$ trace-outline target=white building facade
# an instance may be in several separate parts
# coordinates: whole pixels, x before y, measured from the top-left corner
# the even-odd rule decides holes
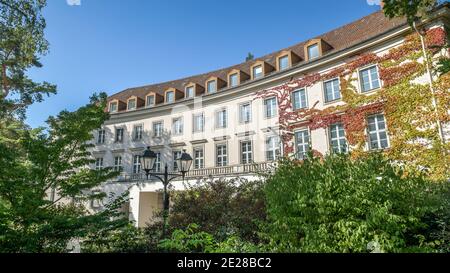
[[[130,220],[134,220],[137,226],[142,227],[148,223],[154,213],[162,208],[162,183],[157,180],[145,180],[139,157],[148,146],[158,155],[155,171],[163,171],[166,163],[170,171],[177,172],[175,160],[184,149],[192,156],[193,162],[184,182],[192,183],[205,178],[240,177],[251,179],[256,178],[256,173],[272,168],[275,160],[280,156],[286,155],[282,141],[279,122],[280,110],[276,97],[261,97],[256,94],[309,74],[324,74],[347,63],[359,55],[370,52],[381,55],[402,44],[406,35],[411,33],[410,27],[401,19],[389,20],[379,11],[357,21],[286,49],[231,67],[208,73],[170,82],[128,89],[109,97],[108,107],[111,117],[95,135],[95,148],[92,152],[96,160],[95,168],[113,167],[123,173],[117,179],[107,182],[102,189],[108,193],[120,194],[126,190],[130,190],[130,203],[125,209],[129,212]],[[301,158],[310,148],[325,154],[335,151],[344,151],[348,149],[344,130],[340,124],[333,124],[327,128],[312,130],[301,126],[292,131],[294,142],[294,156]],[[321,109],[342,104],[339,78],[317,82],[311,86],[293,91],[291,99],[293,110],[314,107]],[[389,139],[383,113],[378,113],[367,118],[368,149],[383,149],[389,147]],[[356,77],[360,93],[377,92],[383,85],[376,63],[359,68]],[[427,27],[442,27],[448,23],[449,8],[447,4],[439,9],[438,15]],[[179,179],[171,182],[176,191],[184,188],[183,181]],[[91,210],[101,209],[101,202],[91,204]]]

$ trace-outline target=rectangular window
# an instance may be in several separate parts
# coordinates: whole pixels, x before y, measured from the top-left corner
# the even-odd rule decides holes
[[[253,162],[252,149],[252,145],[251,141],[242,141],[241,144],[241,164],[249,164]]]
[[[105,142],[105,135],[106,133],[104,129],[100,129],[99,131],[98,129],[97,143],[100,144],[104,144]]]
[[[103,158],[96,158],[95,165],[95,169],[97,170],[101,170],[103,167]]]
[[[277,101],[276,97],[272,97],[264,100],[265,113],[265,117],[267,118],[271,118],[276,116],[277,114]]]
[[[255,66],[253,69],[253,78],[256,79],[261,78],[263,75],[263,70],[262,65],[258,65],[260,66]]]
[[[185,92],[186,90],[186,98],[190,98],[194,97],[194,86],[188,86],[190,87],[186,87]]]
[[[210,80],[212,81],[208,81],[207,84],[207,92],[210,93],[216,92],[216,80]]]
[[[237,86],[238,84],[238,73],[235,73],[229,76],[229,86],[232,87]]]
[[[240,106],[239,114],[239,118],[241,123],[247,123],[251,122],[251,106],[250,102],[242,104]]]
[[[203,132],[204,128],[204,117],[203,113],[199,113],[201,114],[195,114],[193,120],[193,131],[196,132]]]
[[[310,143],[309,133],[307,129],[295,132],[296,152],[296,157],[299,159],[304,159],[308,152],[309,151]]]
[[[123,128],[116,128],[115,141],[116,142],[123,142],[124,130]]]
[[[275,161],[280,155],[280,141],[278,136],[271,136],[266,138],[266,160],[269,161]]]
[[[116,102],[112,102],[114,103],[110,103],[109,112],[114,113],[112,112],[117,112],[117,107],[118,103]]]
[[[182,152],[180,151],[173,151],[173,171],[178,171],[179,169],[178,170],[178,165],[177,158],[178,160],[181,156]]]
[[[333,101],[338,100],[341,98],[340,89],[339,79],[334,79],[329,81],[324,82],[325,102],[329,102]]]
[[[367,68],[360,71],[360,75],[361,85],[362,92],[367,92],[376,89],[380,88],[380,83],[377,66],[373,66],[368,68]]]
[[[136,125],[134,126],[133,135],[133,140],[141,140],[143,136],[143,125]]]
[[[308,57],[309,60],[316,58],[318,58],[320,54],[319,53],[319,45],[317,44],[315,44],[307,47]]]
[[[126,109],[131,110],[132,110],[136,108],[136,99],[132,99],[128,101],[128,108]]]
[[[385,119],[383,114],[380,114],[368,117],[368,122],[369,144],[369,148],[372,150],[388,148],[389,147],[389,143],[386,126]]]
[[[346,140],[344,128],[342,123],[338,123],[336,124],[332,124],[329,129],[330,135],[330,142],[331,152],[334,153],[345,153],[348,151],[347,142]]]
[[[293,109],[295,110],[307,108],[307,102],[306,91],[304,88],[293,92],[292,95],[292,99]]]
[[[227,126],[227,110],[225,109],[219,110],[221,111],[216,112],[216,128],[226,128]]]
[[[156,172],[160,172],[161,170],[162,162],[161,157],[161,153],[159,152],[155,152],[156,156],[156,159],[154,165],[154,171]]]
[[[114,159],[114,170],[117,171],[122,172],[123,170],[122,161],[122,157],[120,156],[115,156]]]
[[[141,169],[141,156],[139,155],[134,155],[133,158],[133,174],[137,174],[140,173]]]
[[[153,125],[153,136],[156,137],[162,137],[163,135],[163,122],[161,121],[159,122],[154,122]]]
[[[155,102],[155,96],[153,95],[149,96],[147,96],[147,106],[154,106]]]
[[[194,169],[200,169],[204,168],[204,152],[202,147],[196,147],[198,148],[194,148]]]
[[[227,145],[225,144],[220,144],[216,145],[216,166],[218,167],[222,167],[227,166],[228,162],[227,157]]]
[[[174,102],[175,98],[175,94],[174,91],[168,91],[170,92],[166,92],[166,103],[170,103]]]
[[[283,56],[278,59],[279,61],[279,69],[280,71],[285,69],[289,68],[289,56]]]
[[[174,118],[172,122],[173,122],[172,127],[172,131],[174,135],[179,135],[183,134],[183,120],[180,116],[179,118]]]

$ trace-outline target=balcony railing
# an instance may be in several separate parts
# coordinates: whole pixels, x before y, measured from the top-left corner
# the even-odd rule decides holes
[[[205,178],[219,176],[226,176],[241,175],[252,174],[265,173],[271,170],[275,167],[275,163],[271,162],[263,162],[259,163],[247,164],[234,165],[219,167],[196,169],[192,169],[187,173],[186,178]],[[132,174],[124,173],[117,177],[116,181],[120,181],[124,182],[144,180],[145,178],[145,174],[141,172],[142,173]],[[177,172],[172,172],[175,174],[180,174]]]

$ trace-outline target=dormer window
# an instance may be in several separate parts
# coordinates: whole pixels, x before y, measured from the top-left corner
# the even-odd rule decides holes
[[[127,105],[127,110],[132,110],[136,109],[136,100],[135,98],[133,99],[129,99]]]
[[[166,94],[166,103],[171,103],[175,101],[175,95],[174,91],[167,91]]]
[[[146,98],[146,106],[149,107],[154,106],[155,104],[155,96],[153,95],[148,95]]]
[[[263,69],[262,65],[258,65],[253,68],[253,77],[254,79],[261,78],[263,75]]]
[[[187,88],[186,86],[185,93],[185,97],[188,98],[193,98],[194,96],[194,86],[188,86]]]
[[[290,64],[289,63],[289,56],[287,55],[283,56],[282,56],[278,58],[278,69],[279,71],[284,70],[288,68],[289,68]]]
[[[232,87],[237,86],[239,83],[238,77],[238,73],[233,73],[235,74],[231,74],[229,77],[229,86]]]
[[[117,112],[118,110],[118,103],[117,101],[115,102],[111,102],[109,105],[109,112],[112,113]]]
[[[311,45],[307,47],[308,59],[309,60],[314,59],[320,57],[319,46],[320,45],[316,43],[316,44]]]
[[[211,80],[207,82],[207,92],[209,93],[213,93],[217,91],[217,87],[216,80]]]

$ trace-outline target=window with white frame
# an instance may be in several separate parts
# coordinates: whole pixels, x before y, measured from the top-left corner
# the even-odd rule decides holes
[[[252,141],[242,141],[240,147],[241,151],[241,164],[249,164],[253,162]]]
[[[266,161],[275,161],[280,155],[280,140],[278,136],[270,136],[266,138]]]
[[[98,198],[93,198],[95,199],[91,199],[91,208],[93,209],[97,209],[101,207],[102,205],[102,200]],[[101,192],[97,190],[95,190],[91,193],[94,195],[97,195]]]
[[[105,139],[106,131],[104,129],[100,129],[99,131],[98,129],[97,142],[99,144],[103,144],[105,143]]]
[[[285,56],[279,57],[278,61],[279,63],[279,69],[280,71],[289,68],[289,56],[287,55]]]
[[[133,140],[141,140],[143,137],[143,125],[141,124],[137,125],[135,125],[133,131]]]
[[[166,93],[166,103],[171,103],[175,101],[175,92],[173,91],[169,91],[167,92]]]
[[[118,106],[118,103],[116,102],[111,102],[109,106],[109,112],[114,113],[112,112],[117,112],[118,108],[117,104]]]
[[[341,98],[340,89],[339,79],[334,79],[324,82],[324,84],[325,102],[329,102],[333,101],[338,100]]]
[[[139,155],[134,155],[133,158],[133,174],[137,174],[141,172],[141,156]]]
[[[307,100],[306,91],[303,87],[303,89],[297,90],[292,93],[292,101],[293,109],[295,110],[307,108]]]
[[[228,162],[227,151],[227,146],[224,142],[223,144],[217,144],[216,147],[216,166],[218,167],[222,167],[227,166]]]
[[[177,117],[179,118],[174,118],[172,121],[172,133],[175,135],[179,135],[183,134],[183,121],[182,117]]]
[[[155,102],[155,96],[153,95],[149,95],[151,96],[147,96],[147,104],[145,105],[150,106],[154,106]]]
[[[193,118],[193,131],[196,132],[203,132],[204,130],[204,114],[202,113],[197,113],[199,114],[195,114]]]
[[[133,110],[136,109],[136,99],[132,99],[128,100],[128,105],[127,109],[129,110]]]
[[[262,65],[258,65],[258,66],[253,67],[253,78],[256,79],[261,78],[263,75],[263,69]]]
[[[330,125],[329,130],[330,136],[329,134],[330,140],[330,144],[331,152],[334,153],[346,153],[348,150],[347,142],[346,140],[344,127],[342,123],[338,123]]]
[[[116,142],[123,142],[124,132],[124,128],[116,128],[115,141]]]
[[[222,109],[216,112],[216,128],[226,128],[227,126],[227,111],[226,109]]]
[[[153,125],[153,136],[156,137],[162,137],[163,135],[163,122],[161,121],[157,122],[154,122]]]
[[[309,60],[317,58],[320,56],[319,50],[319,46],[318,44],[314,44],[307,47],[308,57]]]
[[[388,148],[389,146],[389,142],[386,125],[385,118],[383,114],[376,114],[378,115],[369,116],[367,120],[368,122],[369,147],[369,149],[374,150]]]
[[[377,66],[372,66],[367,68],[360,70],[359,75],[360,73],[361,88],[362,92],[367,92],[376,89],[380,88],[380,81]]]
[[[96,170],[100,170],[103,169],[103,158],[101,157],[97,158],[96,157],[95,164],[95,168]]]
[[[212,93],[217,91],[217,87],[216,80],[210,80],[212,81],[208,81],[207,84],[207,91],[208,93]]]
[[[186,98],[190,98],[194,97],[194,86],[190,86],[186,87],[185,91],[186,95],[185,94]]]
[[[114,169],[115,171],[119,171],[119,172],[123,171],[122,160],[122,156],[115,156],[114,159]]]
[[[155,152],[156,156],[155,162],[154,165],[154,171],[156,172],[160,172],[162,168],[162,163],[161,152]]]
[[[237,86],[239,84],[238,79],[238,73],[233,73],[235,74],[231,74],[229,77],[229,86],[232,87]]]
[[[193,151],[194,157],[194,169],[200,169],[204,168],[204,152],[203,147],[195,147]]]
[[[265,116],[267,118],[271,118],[276,116],[277,114],[277,101],[276,97],[271,97],[273,98],[268,98],[264,100]]]
[[[173,151],[172,156],[173,154],[172,162],[173,160],[173,171],[179,171],[178,166],[178,162],[177,160],[181,157],[182,153],[180,150],[176,150],[178,151]]]
[[[239,110],[239,118],[241,123],[247,123],[251,122],[252,115],[251,112],[251,103],[249,102],[241,104],[240,103]]]
[[[303,129],[305,130],[296,131],[295,133],[296,153],[296,157],[299,159],[304,159],[306,156],[309,150],[310,146],[310,138],[308,129]]]

